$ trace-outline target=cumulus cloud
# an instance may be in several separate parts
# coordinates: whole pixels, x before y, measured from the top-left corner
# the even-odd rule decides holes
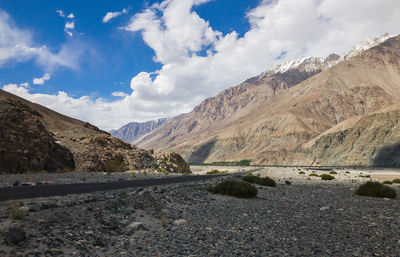
[[[127,14],[128,13],[128,9],[126,8],[125,7],[122,11],[118,12],[107,12],[105,16],[104,16],[102,21],[104,22],[102,23],[108,23],[110,20],[115,18],[123,14]]]
[[[162,67],[158,70],[136,74],[131,81],[131,92],[125,96],[120,95],[121,99],[109,101],[87,97],[75,98],[62,91],[56,95],[31,94],[28,89],[18,86],[3,86],[6,90],[47,106],[68,115],[94,123],[104,129],[116,128],[131,121],[143,121],[163,117],[168,117],[189,111],[204,99],[215,95],[222,90],[238,84],[246,79],[262,72],[279,58],[279,62],[303,56],[325,56],[333,52],[340,53],[347,51],[359,41],[386,33],[397,34],[399,30],[400,18],[400,0],[355,0],[350,2],[346,0],[264,0],[245,14],[251,28],[241,37],[236,31],[224,34],[214,29],[210,23],[202,18],[193,10],[194,6],[205,3],[211,0],[166,0],[161,3],[151,5],[133,16],[124,29],[132,33],[140,33],[145,43],[155,51],[154,61],[160,63]]]
[[[82,51],[73,51],[72,46],[67,44],[61,46],[59,52],[55,53],[51,51],[44,45],[38,45],[33,41],[33,37],[30,31],[24,30],[17,27],[6,12],[0,10],[0,68],[9,62],[24,62],[34,58],[39,65],[43,67],[47,72],[61,66],[76,69],[78,66],[78,61]]]
[[[50,79],[50,75],[47,73],[45,74],[44,75],[44,76],[40,78],[34,78],[33,80],[33,84],[38,85],[44,85],[45,81],[49,80]]]
[[[66,17],[70,19],[71,19],[75,18],[74,14],[72,13],[71,13]]]

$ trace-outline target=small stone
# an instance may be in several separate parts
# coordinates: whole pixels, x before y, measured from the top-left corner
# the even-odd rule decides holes
[[[175,220],[174,223],[176,225],[187,225],[188,223],[188,221],[184,219],[178,219],[180,220]]]
[[[141,222],[134,222],[132,223],[131,223],[127,226],[131,229],[137,230],[141,229],[144,229],[144,224]]]
[[[23,206],[19,208],[19,210],[25,212],[29,212],[30,208],[27,206]]]
[[[320,210],[321,211],[325,211],[331,208],[328,206],[325,207],[321,207]]]
[[[286,180],[285,183],[287,185],[291,185],[292,183],[291,182]]]
[[[33,203],[32,204],[28,204],[29,210],[29,211],[34,212],[40,211],[41,210],[41,206],[39,204]]]
[[[88,235],[92,235],[95,233],[92,231],[85,231],[85,234]]]

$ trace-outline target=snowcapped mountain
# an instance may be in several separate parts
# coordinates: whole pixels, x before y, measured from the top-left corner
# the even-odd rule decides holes
[[[355,46],[348,52],[341,55],[331,54],[325,58],[321,57],[302,57],[298,59],[285,62],[273,65],[264,72],[259,76],[276,74],[281,73],[281,74],[293,69],[301,71],[310,72],[316,72],[325,70],[343,61],[348,60],[353,57],[354,57],[367,50],[382,43],[388,39],[396,35],[390,35],[386,33],[380,37],[364,40],[359,43]]]

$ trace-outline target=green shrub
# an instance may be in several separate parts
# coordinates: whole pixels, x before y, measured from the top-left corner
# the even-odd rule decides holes
[[[394,179],[393,178],[392,183],[400,183],[400,179],[398,178]]]
[[[300,170],[299,174],[305,174],[305,172],[301,171]]]
[[[315,173],[312,173],[307,176],[314,176],[318,177],[319,176]]]
[[[391,184],[389,185],[393,184],[392,181],[384,181],[381,183],[386,184]]]
[[[116,172],[123,172],[127,170],[127,168],[122,158],[119,157],[115,157],[107,162],[105,166],[105,172],[109,173]]]
[[[330,171],[329,174],[337,174],[337,172],[335,171]]]
[[[265,186],[275,187],[276,185],[275,181],[272,179],[268,177],[263,177],[263,178],[256,176],[252,175],[248,175],[244,177],[241,179],[247,182],[260,185]]]
[[[213,187],[207,189],[209,191],[215,194],[229,195],[241,198],[251,198],[256,197],[257,193],[257,189],[254,186],[247,182],[234,180],[233,179],[229,179],[220,183]]]
[[[222,172],[216,169],[212,170],[206,173],[209,175],[222,174],[223,174],[227,172]]]
[[[321,177],[321,180],[333,180],[335,177],[332,176],[327,174],[323,174],[319,177]]]
[[[379,182],[375,182],[369,181],[364,184],[360,185],[360,186],[355,192],[356,195],[363,196],[392,198],[395,198],[397,194],[395,190],[394,189]]]

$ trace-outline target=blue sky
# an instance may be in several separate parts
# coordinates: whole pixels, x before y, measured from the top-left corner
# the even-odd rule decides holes
[[[131,121],[141,121],[177,115],[189,111],[203,100],[260,73],[276,62],[307,56],[325,56],[332,52],[343,53],[361,40],[386,33],[397,34],[400,21],[400,0],[356,0],[349,3],[345,0],[185,0],[143,1],[139,0],[91,1],[1,0],[0,5],[0,88],[49,107],[64,114],[87,121],[107,130],[119,127]]]

